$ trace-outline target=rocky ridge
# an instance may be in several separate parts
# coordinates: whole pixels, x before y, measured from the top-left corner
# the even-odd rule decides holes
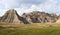
[[[43,12],[38,11],[34,11],[30,13],[23,13],[23,15],[21,16],[19,16],[16,10],[12,9],[8,10],[1,18],[0,16],[0,22],[4,22],[11,23],[20,23],[18,24],[22,23],[26,24],[31,23],[42,23],[51,22],[55,22],[59,19],[57,15],[55,14],[51,14]]]
[[[41,23],[52,22],[56,22],[58,20],[58,16],[55,14],[49,14],[44,12],[34,11],[30,13],[26,14],[25,12],[22,16],[23,17],[29,22],[36,23]]]

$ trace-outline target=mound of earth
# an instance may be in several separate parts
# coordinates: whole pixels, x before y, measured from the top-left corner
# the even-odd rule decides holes
[[[0,19],[0,22],[4,22],[11,23],[28,23],[27,20],[22,17],[18,15],[17,11],[13,9],[8,10]]]

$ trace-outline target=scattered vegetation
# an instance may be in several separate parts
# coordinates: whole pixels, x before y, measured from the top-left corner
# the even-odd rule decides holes
[[[27,29],[23,30],[19,29],[18,31],[18,29],[14,30],[0,30],[0,35],[60,35],[60,28],[41,28],[39,29]]]
[[[35,23],[29,24],[14,24],[6,23],[8,24],[4,23],[0,23],[0,35],[60,35],[60,23],[39,23],[33,24]]]

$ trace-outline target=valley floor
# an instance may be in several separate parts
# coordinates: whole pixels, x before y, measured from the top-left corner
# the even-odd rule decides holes
[[[60,28],[33,28],[31,29],[27,29],[23,30],[19,29],[13,30],[0,30],[0,35],[60,35]]]
[[[17,24],[5,23],[0,23],[0,35],[60,35],[60,23],[38,23],[26,24]]]
[[[48,22],[50,23],[37,23],[25,24],[22,23],[22,24],[17,23],[19,24],[15,23],[0,23],[0,28],[6,28],[17,29],[24,29],[28,28],[26,29],[35,28],[49,28],[54,27],[52,28],[57,27],[59,27],[60,29],[60,23],[52,23]]]

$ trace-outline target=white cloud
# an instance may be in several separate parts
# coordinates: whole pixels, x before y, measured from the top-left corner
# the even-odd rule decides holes
[[[43,0],[44,1],[40,0],[36,0],[38,1],[33,0],[27,1],[29,0],[0,0],[0,3],[4,5],[4,9],[1,9],[0,7],[0,12],[1,14],[0,15],[2,15],[2,13],[6,10],[10,8],[12,8],[16,9],[19,14],[21,14],[25,12],[27,13],[35,10],[42,11],[50,13],[55,13],[60,14],[59,10],[60,12],[60,5],[59,0],[45,0],[47,1]],[[38,2],[40,3],[37,3]],[[0,6],[1,6],[1,5],[0,4]]]
[[[19,6],[18,0],[4,0],[0,1],[5,5],[5,8],[13,8]]]
[[[8,9],[4,10],[6,9],[1,10],[3,9],[0,9],[0,16],[4,15]]]
[[[31,12],[35,10],[40,11],[41,11],[49,13],[53,13],[60,14],[59,10],[60,12],[60,5],[58,4],[57,6],[58,1],[56,0],[49,0],[44,3],[40,3],[42,4],[36,5],[34,4],[29,7],[31,8],[26,8],[28,7],[23,5],[23,7],[22,8],[18,8],[20,12],[24,13],[25,11],[26,13]]]
[[[55,4],[59,3],[56,1],[58,0],[49,0],[44,3],[42,3],[38,5],[33,5],[29,8],[26,10],[24,10],[28,12],[31,11],[36,10],[41,11],[39,10],[44,11],[50,13],[56,13],[60,11],[59,8],[60,10],[60,4],[59,6]],[[22,8],[22,10],[23,10],[23,9]]]

